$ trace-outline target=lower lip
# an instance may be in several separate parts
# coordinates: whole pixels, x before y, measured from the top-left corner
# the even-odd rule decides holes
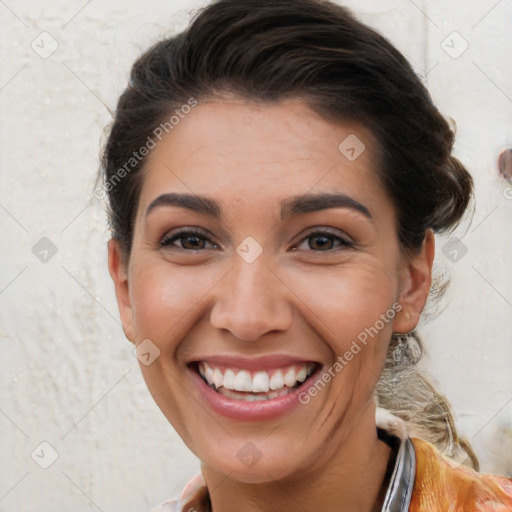
[[[205,382],[194,369],[188,368],[192,378],[199,389],[202,397],[206,403],[211,409],[219,414],[233,419],[251,421],[258,421],[272,419],[289,412],[299,405],[302,405],[298,398],[300,393],[307,393],[308,389],[316,383],[315,375],[320,371],[317,370],[300,386],[291,393],[283,396],[271,399],[258,401],[251,401],[232,399],[218,393],[205,383]]]

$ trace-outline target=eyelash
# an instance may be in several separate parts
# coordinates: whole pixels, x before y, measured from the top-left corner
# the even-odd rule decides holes
[[[218,245],[211,242],[208,238],[202,231],[188,228],[166,235],[159,244],[162,248],[171,246],[176,240],[182,239],[188,236],[193,236],[209,242],[216,246],[214,247],[218,249]],[[300,242],[301,243],[310,238],[322,236],[329,239],[334,239],[340,242],[340,246],[347,249],[355,247],[355,243],[334,233],[334,232],[326,228],[322,230],[313,231],[306,235]],[[173,246],[172,248],[189,252],[194,252],[198,250],[186,249],[182,247]],[[313,252],[331,252],[336,249],[332,248],[333,249],[321,250],[310,250]],[[292,250],[296,250],[295,246]],[[199,249],[200,251],[205,249]]]

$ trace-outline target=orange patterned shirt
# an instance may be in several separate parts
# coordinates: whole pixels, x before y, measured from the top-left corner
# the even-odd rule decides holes
[[[432,444],[421,439],[412,437],[411,440],[414,446],[416,458],[416,473],[409,512],[432,512],[436,511],[471,512],[512,512],[512,479],[504,476],[483,473],[479,473],[464,465],[459,466],[446,457]]]

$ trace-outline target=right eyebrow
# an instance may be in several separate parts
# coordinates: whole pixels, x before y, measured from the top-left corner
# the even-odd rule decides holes
[[[220,220],[221,216],[221,206],[215,201],[206,197],[202,196],[188,194],[168,193],[159,196],[151,202],[146,211],[146,218],[150,212],[159,207],[174,206],[185,208],[213,217]]]

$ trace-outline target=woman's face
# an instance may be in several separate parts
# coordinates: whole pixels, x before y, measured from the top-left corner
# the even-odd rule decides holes
[[[111,240],[109,263],[114,280],[125,334],[143,349],[140,367],[152,397],[189,447],[207,466],[241,481],[264,481],[304,471],[327,460],[362,422],[375,422],[372,394],[382,370],[392,332],[406,332],[415,326],[428,292],[433,251],[431,238],[415,259],[405,259],[400,251],[394,208],[376,177],[376,143],[369,131],[357,125],[327,123],[300,100],[271,105],[235,100],[199,104],[152,149],[147,162],[135,224],[132,250],[126,269],[120,264],[119,245]]]

